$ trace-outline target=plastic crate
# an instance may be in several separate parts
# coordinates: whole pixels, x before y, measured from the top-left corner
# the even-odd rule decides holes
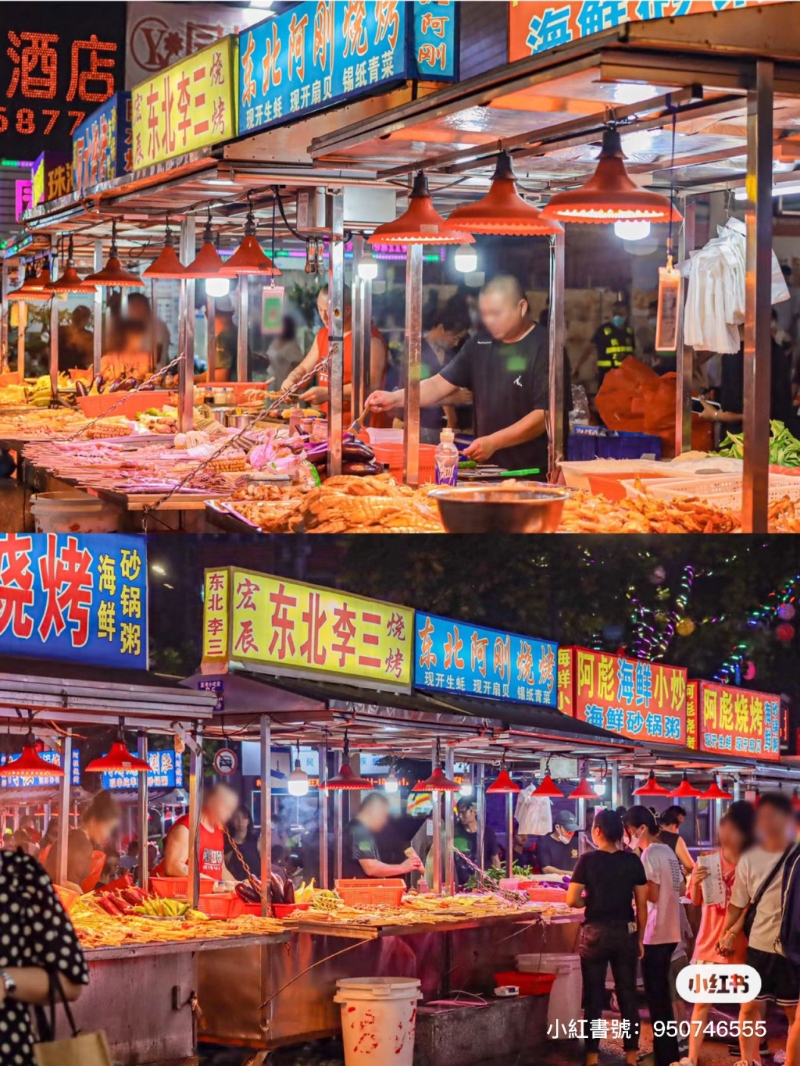
[[[236,908],[240,914],[245,912],[235,907],[235,904],[243,902],[233,893],[218,893],[211,895],[201,896],[198,903],[198,909],[210,918],[221,919],[226,919],[234,916],[232,912]]]
[[[512,985],[519,987],[520,996],[549,995],[557,975],[550,973],[527,973],[519,971],[505,971],[494,974],[494,979],[497,987]]]
[[[372,443],[377,462],[388,465],[391,473],[400,481],[403,475],[403,443]],[[435,483],[435,445],[419,444],[419,478],[420,484]]]
[[[708,476],[685,479],[672,479],[662,484],[658,483],[648,486],[648,494],[658,499],[672,500],[678,497],[693,496],[701,499],[719,508],[737,511],[742,509],[743,481],[742,476]],[[794,501],[800,501],[800,479],[789,475],[773,475],[769,477],[769,503],[774,503],[786,497]]]
[[[371,878],[369,879],[350,879],[336,880],[335,885],[336,890],[346,905],[353,906],[382,906],[399,907],[406,889],[405,882],[399,878],[379,879]]]
[[[311,903],[305,903],[277,904],[272,905],[273,918],[282,919],[289,917],[296,911],[305,911],[309,909]]]
[[[149,890],[159,897],[174,899],[186,898],[188,894],[188,877],[181,877],[151,876],[149,884]],[[200,897],[213,894],[215,882],[201,877],[199,884]]]
[[[607,431],[600,428],[575,426],[567,441],[567,461],[590,461],[594,459],[640,459],[645,455],[660,460],[662,456],[662,440],[659,436],[645,434]]]

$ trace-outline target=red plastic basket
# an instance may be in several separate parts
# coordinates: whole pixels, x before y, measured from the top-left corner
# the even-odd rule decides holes
[[[288,917],[293,913],[297,911],[305,911],[309,909],[310,903],[276,904],[272,904],[273,917],[277,919],[282,919]]]
[[[234,916],[232,912],[237,902],[241,902],[234,893],[217,893],[212,895],[201,896],[198,903],[198,909],[211,918],[226,919]]]
[[[379,906],[400,907],[406,888],[405,882],[400,878],[379,879],[375,878],[367,879],[344,879],[335,881],[335,888],[346,905],[353,906]]]
[[[398,480],[402,480],[403,470],[403,443],[376,443],[372,445],[376,459],[379,463],[388,464],[390,471]],[[436,445],[420,444],[419,449],[419,476],[420,484],[435,483],[435,457]]]
[[[549,973],[525,973],[517,971],[508,971],[493,974],[497,987],[510,985],[519,987],[521,996],[549,995],[557,975]]]
[[[188,877],[182,877],[150,876],[149,888],[155,895],[166,898],[186,898],[188,894]],[[199,884],[200,897],[213,894],[215,881],[201,878]]]

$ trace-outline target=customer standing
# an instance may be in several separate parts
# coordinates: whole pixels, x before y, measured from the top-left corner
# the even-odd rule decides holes
[[[579,948],[583,981],[584,1015],[588,1033],[585,1048],[587,1066],[594,1066],[598,1060],[599,1038],[592,1036],[592,1024],[602,1018],[605,996],[606,967],[611,966],[620,1012],[627,1029],[624,1044],[627,1063],[636,1063],[639,1037],[639,1019],[636,994],[636,964],[644,952],[643,944],[647,919],[647,877],[641,860],[634,854],[622,850],[623,824],[619,814],[610,810],[602,810],[595,815],[591,835],[597,850],[585,853],[577,862],[567,894],[567,905],[577,908],[585,907],[585,921],[580,935]]]
[[[261,863],[258,832],[255,828],[251,811],[245,806],[240,804],[225,828],[225,837],[224,860],[226,868],[236,882],[248,880],[249,874],[261,878]]]
[[[667,845],[674,852],[686,874],[689,874],[695,865],[687,846],[680,834],[680,828],[686,817],[686,812],[684,808],[678,805],[673,805],[665,810],[658,818],[659,830],[658,838],[660,842]]]
[[[4,901],[0,914],[0,1026],[0,1063],[10,1066],[34,1066],[35,1061],[29,1009],[31,1005],[45,1006],[49,1001],[50,973],[60,982],[64,999],[75,1001],[89,979],[88,968],[76,934],[46,874],[37,860],[21,853],[0,852],[0,900]]]
[[[667,1035],[669,1023],[674,1023],[670,984],[670,969],[672,956],[681,938],[680,913],[680,894],[684,879],[677,859],[671,848],[657,840],[658,827],[652,813],[645,806],[633,806],[627,812],[623,820],[630,848],[640,848],[647,879],[648,916],[644,940],[642,975],[651,1024],[664,1023],[664,1034],[653,1038],[655,1066],[668,1066],[679,1059],[678,1041],[675,1035]]]
[[[762,1003],[773,1001],[784,1010],[789,1022],[793,1026],[800,990],[800,968],[776,949],[781,929],[782,907],[782,874],[787,859],[795,846],[796,832],[791,798],[783,793],[773,792],[761,795],[756,812],[755,833],[757,844],[742,855],[738,865],[720,943],[721,953],[728,957],[734,953],[737,931],[744,915],[744,929],[750,938],[744,962],[757,970],[761,978],[761,990],[756,1000],[742,1004],[739,1017],[743,1032],[739,1039],[743,1063],[760,1062],[758,1023],[762,1021]],[[787,1062],[797,1063],[798,1034],[792,1026],[787,1044]],[[749,1023],[745,1036],[745,1023]]]
[[[721,955],[718,947],[724,928],[738,863],[753,843],[755,812],[751,804],[744,801],[738,801],[732,804],[720,821],[718,833],[719,847],[716,853],[705,853],[705,855],[718,855],[725,894],[724,901],[718,904],[704,903],[703,884],[709,877],[708,859],[702,854],[692,873],[689,886],[689,895],[694,906],[702,907],[700,924],[696,939],[692,961],[694,965],[744,962],[748,941],[739,927],[731,945],[731,955]],[[688,1059],[681,1062],[697,1066],[711,1004],[699,1003],[694,1005],[689,1038]]]

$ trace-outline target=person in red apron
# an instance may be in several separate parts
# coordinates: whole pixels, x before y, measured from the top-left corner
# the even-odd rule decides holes
[[[199,827],[199,871],[201,877],[224,882],[234,882],[235,878],[227,870],[224,860],[225,838],[223,828],[233,816],[239,804],[239,795],[227,785],[217,784],[205,792]],[[163,859],[153,871],[153,876],[184,877],[188,875],[189,841],[189,819],[187,814],[175,822],[166,837]]]
[[[67,877],[62,887],[85,893],[91,891],[98,885],[108,857],[105,851],[119,825],[121,814],[118,803],[108,790],[97,793],[89,807],[83,813],[80,826],[68,833]],[[53,881],[57,881],[57,848],[54,844],[43,847],[39,858]]]
[[[317,334],[311,349],[301,364],[290,373],[281,385],[282,390],[291,388],[294,383],[309,373],[328,357],[328,329],[327,325],[329,304],[328,289],[323,287],[317,296],[317,308],[323,325]],[[352,338],[351,298],[349,286],[345,286],[345,304],[343,330],[343,367],[344,399],[343,420],[346,427],[360,412],[352,413],[352,365],[353,361]],[[380,332],[371,325],[370,358],[370,381],[373,387],[384,388],[388,356],[388,345]],[[302,400],[320,409],[327,415],[329,376],[329,366],[323,365],[317,375],[317,384],[311,387],[305,387],[301,395]],[[377,427],[380,423],[372,418],[370,424]]]

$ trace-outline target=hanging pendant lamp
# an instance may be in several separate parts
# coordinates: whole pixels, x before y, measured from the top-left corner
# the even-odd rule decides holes
[[[8,761],[0,767],[0,777],[22,776],[26,777],[43,776],[64,777],[65,771],[60,765],[48,762],[40,757],[39,746],[32,732],[28,732],[20,755]]]
[[[448,217],[447,224],[467,231],[472,234],[492,234],[512,236],[551,235],[564,232],[559,222],[546,218],[539,209],[523,200],[518,193],[510,155],[502,151],[498,156],[491,187],[488,193],[479,201],[457,207]]]
[[[99,773],[108,772],[149,773],[151,768],[148,763],[130,752],[125,745],[122,734],[122,729],[120,728],[117,740],[113,743],[109,751],[106,755],[93,760],[86,766],[86,771]]]
[[[435,209],[428,189],[427,180],[423,171],[419,171],[415,179],[407,210],[397,220],[379,225],[367,240],[370,245],[379,244],[422,245],[471,244],[475,239],[468,233],[451,226]]]
[[[598,797],[592,785],[584,776],[574,790],[569,794],[567,798],[572,799],[590,799],[596,801]]]
[[[174,247],[175,242],[167,215],[164,244],[161,252],[155,261],[143,271],[143,277],[158,280],[183,280],[187,278],[187,269],[180,261]]]
[[[263,251],[256,238],[256,225],[252,205],[248,194],[248,210],[245,223],[243,240],[236,251],[223,265],[218,272],[219,277],[233,277],[241,275],[251,275],[274,276],[281,275],[280,271]]]
[[[579,188],[555,194],[541,212],[545,218],[562,222],[591,223],[612,223],[622,220],[644,220],[653,223],[681,222],[682,218],[667,196],[641,189],[631,180],[626,172],[620,134],[616,128],[608,128],[604,131],[602,148],[595,173]]]
[[[15,300],[31,302],[48,300],[50,294],[44,291],[44,285],[51,282],[49,267],[44,270],[37,276],[33,263],[29,263],[26,268],[24,280],[20,286],[7,294],[7,300]]]
[[[108,259],[104,268],[86,278],[86,282],[109,288],[144,288],[145,284],[138,276],[123,268],[119,256],[116,240],[116,219],[113,219],[112,224],[111,246]]]
[[[702,799],[718,799],[733,800],[733,794],[728,792],[720,787],[715,779],[706,791],[702,795]]]
[[[342,764],[339,772],[327,781],[324,786],[320,783],[320,788],[343,791],[347,790],[360,791],[372,790],[372,782],[356,774],[350,766],[348,761],[350,752],[347,731],[345,731]]]
[[[693,786],[688,780],[686,772],[684,771],[679,786],[670,793],[671,797],[676,799],[683,798],[695,798],[704,796],[702,791]]]
[[[521,792],[521,786],[515,783],[506,769],[505,758],[505,752],[502,757],[500,771],[497,778],[486,789],[486,794],[515,794]]]
[[[185,276],[194,279],[207,279],[217,277],[225,264],[219,254],[215,245],[211,221],[211,213],[209,209],[206,225],[204,229],[202,246],[195,258],[185,269]]]
[[[85,281],[80,278],[75,268],[74,259],[73,235],[71,233],[68,240],[68,249],[66,267],[62,276],[44,286],[43,290],[47,295],[77,293],[93,293],[97,286],[87,280]]]
[[[309,778],[307,773],[303,771],[299,757],[299,746],[298,749],[298,756],[295,761],[294,768],[287,777],[287,790],[290,796],[301,797],[307,795],[309,791]]]
[[[565,798],[563,791],[558,786],[548,772],[547,772],[538,786],[533,791],[533,795],[543,796],[562,799]]]
[[[651,770],[647,780],[644,784],[632,792],[632,796],[671,796],[670,790],[658,784],[653,771]]]
[[[448,792],[460,791],[460,785],[447,777],[441,765],[440,756],[440,742],[437,738],[436,749],[436,765],[432,773],[425,781],[421,782],[422,790],[427,791]]]

